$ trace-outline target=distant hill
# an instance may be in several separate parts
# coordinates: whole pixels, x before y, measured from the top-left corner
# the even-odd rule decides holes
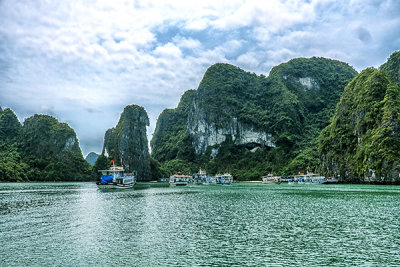
[[[90,152],[86,157],[85,159],[89,164],[93,166],[95,163],[99,155],[98,154],[94,152]]]

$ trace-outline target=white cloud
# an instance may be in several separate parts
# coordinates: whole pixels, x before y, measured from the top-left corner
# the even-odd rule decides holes
[[[259,64],[259,63],[257,59],[257,55],[254,53],[253,52],[249,52],[241,55],[236,59],[236,61],[239,65],[241,67],[248,70],[253,70],[257,68]]]
[[[185,38],[180,36],[176,36],[173,38],[173,42],[179,47],[182,48],[186,48],[194,50],[201,49],[202,45],[200,41],[195,39],[189,38]]]
[[[294,0],[280,1],[233,0],[229,1],[210,0],[198,1],[175,0],[165,1],[85,1],[73,0],[65,2],[53,1],[20,1],[2,0],[0,4],[0,106],[9,106],[22,118],[37,112],[51,112],[61,120],[71,122],[77,132],[85,154],[91,150],[100,151],[104,130],[115,125],[124,106],[136,103],[145,107],[151,119],[150,134],[154,128],[156,116],[166,107],[175,107],[182,93],[188,89],[196,88],[208,66],[218,62],[236,64],[247,70],[267,74],[271,67],[295,57],[324,56],[346,61],[359,69],[383,63],[392,51],[400,48],[400,5],[395,1],[350,1],[317,0],[307,1]]]

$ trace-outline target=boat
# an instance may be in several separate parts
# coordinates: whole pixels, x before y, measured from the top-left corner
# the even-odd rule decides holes
[[[175,186],[185,186],[192,180],[191,176],[187,175],[179,174],[175,174],[171,176],[170,177],[169,181],[170,185]]]
[[[271,173],[266,176],[262,176],[262,183],[265,184],[280,183],[281,176],[275,176]]]
[[[323,176],[309,172],[305,173],[307,174],[302,173],[298,175],[295,175],[293,180],[292,183],[289,182],[289,184],[323,184],[326,183],[327,179]]]
[[[213,176],[208,176],[205,178],[205,182],[203,182],[203,185],[207,185],[216,184],[216,178]]]
[[[205,171],[204,171],[200,168],[198,173],[195,173],[193,176],[193,184],[198,185],[206,185],[215,184],[216,182],[215,177],[209,176],[208,177]]]
[[[284,176],[286,177],[280,177],[279,182],[282,183],[288,183],[292,181],[293,181],[293,177],[289,176]]]
[[[102,173],[101,180],[96,183],[99,189],[124,189],[133,188],[133,187],[136,183],[136,178],[134,173],[126,173],[124,172],[124,168],[119,166],[115,166],[113,162],[113,166],[110,167],[110,169],[104,170],[100,170],[98,171]]]
[[[216,183],[218,184],[227,185],[231,185],[229,184],[233,183],[233,178],[231,174],[227,173],[223,174],[217,174],[215,177]]]
[[[201,169],[201,166],[199,169],[199,172],[194,174],[193,177],[193,183],[196,185],[202,185],[207,183],[207,177],[206,172]]]
[[[326,181],[323,183],[326,184],[338,183],[338,179],[334,177],[327,177]]]
[[[304,183],[307,184],[322,184],[326,182],[326,180],[325,176],[322,176],[317,174],[311,173],[307,173],[307,175],[304,180]]]

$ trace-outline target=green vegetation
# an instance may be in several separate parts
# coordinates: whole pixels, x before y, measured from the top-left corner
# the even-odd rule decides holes
[[[400,51],[396,51],[398,52],[394,52],[388,59],[387,62],[380,66],[379,70],[380,70],[388,75],[391,80],[392,81],[396,83],[400,88]]]
[[[387,67],[392,65],[385,63],[381,71],[374,69],[367,69],[363,71],[347,85],[341,99],[331,120],[331,124],[323,130],[319,138],[319,149],[322,156],[322,172],[329,175],[339,175],[344,182],[352,182],[399,183],[400,163],[400,90],[398,85],[388,77],[395,77],[392,70]],[[400,61],[394,66],[398,69]],[[389,76],[383,70],[388,72]],[[399,58],[400,54],[396,53]]]
[[[271,171],[277,174],[287,174],[303,171],[308,167],[315,170],[319,161],[316,144],[316,138],[322,129],[328,125],[331,116],[345,86],[356,74],[353,68],[342,62],[321,58],[298,58],[277,66],[271,70],[269,77],[246,72],[230,64],[215,64],[207,70],[197,90],[190,90],[183,95],[177,109],[166,109],[160,114],[151,144],[153,157],[161,164],[160,168],[169,175],[185,166],[193,172],[198,170],[198,166],[202,166],[211,174],[228,171],[241,180],[257,179]],[[207,148],[205,153],[193,153],[199,138],[194,131],[191,135],[188,129],[199,120],[204,120],[207,126],[229,132],[235,119],[244,127],[272,135],[275,147],[269,147],[265,144],[236,144],[228,133],[224,142]],[[218,150],[217,155],[212,155],[212,149]]]
[[[61,181],[84,180],[88,178],[90,174],[90,166],[83,158],[75,132],[67,124],[58,122],[55,118],[45,115],[36,115],[25,120],[23,127],[19,122],[16,116],[9,108],[0,112],[0,181]]]
[[[187,90],[182,96],[178,106],[174,109],[165,109],[160,115],[150,144],[152,148],[152,157],[158,161],[163,162],[175,159],[189,160],[190,162],[194,157],[194,151],[191,145],[190,135],[188,137],[186,126],[189,114],[196,92],[195,90]]]

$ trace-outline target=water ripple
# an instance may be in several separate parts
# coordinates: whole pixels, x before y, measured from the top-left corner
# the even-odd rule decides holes
[[[237,184],[225,187],[213,186],[174,188],[165,187],[109,192],[100,191],[91,183],[29,183],[25,184],[0,184],[0,260],[4,266],[62,266],[229,266],[307,266],[350,265],[395,266],[400,264],[400,187],[364,185],[323,185],[299,186],[248,184]]]

